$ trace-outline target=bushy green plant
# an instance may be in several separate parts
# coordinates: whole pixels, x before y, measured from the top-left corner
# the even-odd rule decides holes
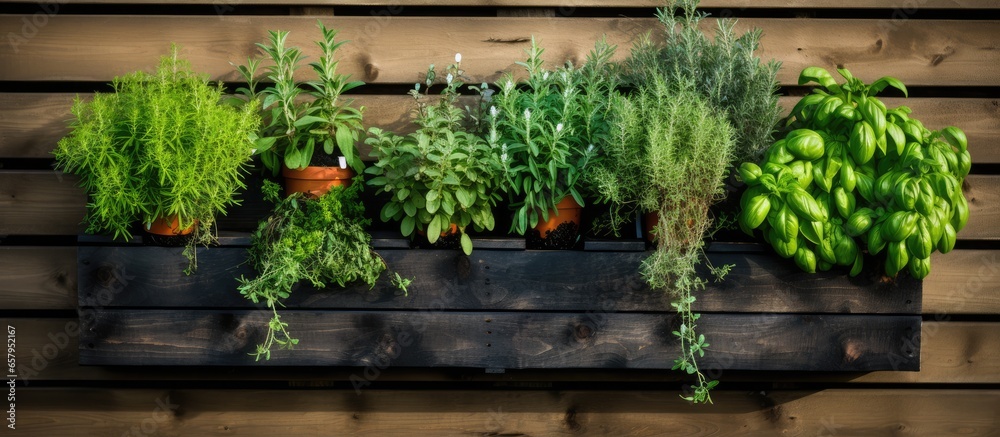
[[[337,186],[318,198],[307,197],[302,193],[294,193],[283,199],[280,195],[280,186],[265,180],[263,190],[266,200],[276,203],[273,212],[252,235],[249,261],[259,274],[254,279],[240,278],[239,292],[254,303],[263,302],[273,311],[266,338],[253,355],[257,358],[270,358],[271,348],[276,344],[281,348],[290,349],[299,342],[287,330],[288,323],[282,321],[277,311],[281,301],[289,297],[294,286],[303,281],[308,281],[313,287],[320,288],[333,284],[343,287],[352,282],[361,281],[373,287],[387,265],[370,246],[370,235],[364,230],[369,221],[364,218],[364,206],[357,200],[361,185],[359,177],[349,187]],[[410,282],[397,274],[392,282],[404,290]]]
[[[180,59],[176,45],[169,55],[162,58],[155,73],[136,72],[113,79],[114,93],[96,93],[91,101],[75,100],[72,110],[71,132],[59,142],[54,153],[60,170],[80,175],[80,184],[89,194],[86,220],[88,233],[110,232],[116,237],[130,238],[130,227],[136,220],[148,225],[157,218],[177,215],[181,230],[197,224],[195,233],[185,253],[191,260],[188,273],[196,267],[194,244],[212,242],[215,213],[224,213],[227,206],[238,203],[234,196],[237,190],[245,187],[243,179],[255,142],[260,120],[254,104],[247,104],[242,111],[221,103],[223,89],[221,84],[211,86],[206,76],[194,73],[189,63]]]
[[[489,121],[491,131],[490,142],[500,145],[508,181],[506,188],[515,213],[510,232],[525,234],[528,228],[548,219],[548,214],[565,196],[571,196],[581,205],[585,205],[580,182],[590,164],[598,155],[608,136],[607,112],[610,99],[617,93],[617,74],[613,74],[610,59],[616,48],[600,40],[581,67],[569,63],[555,70],[544,69],[541,57],[544,51],[533,38],[527,60],[518,64],[526,69],[527,78],[519,84],[509,72],[497,83],[498,91],[492,98]]]
[[[762,33],[758,28],[737,37],[734,27],[737,21],[729,19],[719,19],[714,39],[705,34],[698,26],[707,14],[695,10],[700,0],[674,0],[666,7],[657,11],[657,17],[663,25],[662,32],[642,39],[633,47],[631,55],[625,63],[626,81],[635,86],[652,82],[655,76],[670,82],[694,81],[698,91],[704,95],[712,106],[725,114],[734,128],[736,147],[733,157],[734,162],[755,161],[772,142],[772,134],[780,117],[778,102],[776,75],[781,63],[775,61],[763,62],[753,53],[758,49]]]
[[[740,227],[750,235],[757,228],[780,256],[793,259],[804,272],[827,271],[835,265],[850,267],[851,277],[862,272],[865,249],[872,257],[885,252],[884,273],[892,278],[907,267],[911,276],[921,280],[930,273],[930,255],[936,250],[946,253],[954,248],[957,233],[965,226],[970,211],[961,187],[972,166],[965,133],[954,126],[931,132],[904,107],[888,109],[875,95],[890,85],[906,94],[906,87],[897,79],[885,76],[868,86],[845,69],[838,70],[846,82],[839,85],[827,70],[811,66],[800,73],[799,84],[815,82],[820,86],[794,106],[781,139],[773,144],[760,166],[751,162],[741,164],[740,173],[748,187],[741,200]]]
[[[654,231],[656,250],[640,265],[640,271],[652,289],[668,292],[680,319],[680,326],[674,333],[681,342],[681,354],[673,367],[698,376],[693,394],[684,398],[697,402],[712,402],[708,392],[718,381],[709,381],[699,370],[697,360],[702,357],[707,346],[704,336],[696,333],[698,316],[690,307],[696,300],[693,292],[704,288],[706,281],[696,273],[696,266],[704,261],[704,237],[713,222],[708,207],[723,195],[723,181],[734,146],[733,130],[722,113],[712,107],[690,82],[668,84],[664,78],[652,77],[651,82],[640,87],[631,95],[613,99],[612,135],[605,148],[606,155],[595,171],[593,180],[603,195],[602,200],[611,202],[613,208],[657,212],[659,222]],[[728,268],[722,267],[712,269],[721,278]]]
[[[258,100],[262,102],[264,124],[257,149],[264,165],[276,176],[282,165],[292,169],[303,169],[321,157],[313,152],[320,146],[328,156],[338,150],[352,169],[359,173],[365,168],[355,145],[362,130],[362,109],[351,106],[353,100],[343,100],[341,94],[364,84],[360,81],[350,81],[350,75],[337,73],[339,61],[335,52],[347,41],[336,41],[337,31],[326,27],[322,22],[317,22],[323,38],[316,42],[322,53],[318,61],[308,64],[317,75],[319,80],[298,82],[294,74],[305,57],[298,47],[286,47],[287,31],[269,31],[269,43],[256,43],[264,56],[249,59],[248,64],[235,67],[250,87],[237,90],[251,101]],[[273,84],[260,91],[255,91],[260,81],[257,71],[265,60],[269,61],[264,78]]]
[[[445,86],[436,102],[431,102],[430,89],[437,76],[432,64],[425,79],[426,93],[421,95],[419,82],[410,93],[416,103],[414,124],[418,127],[415,133],[402,136],[375,127],[371,128],[366,143],[372,146],[372,155],[378,161],[366,171],[373,176],[369,183],[392,196],[381,210],[382,221],[399,220],[403,236],[410,236],[417,230],[425,231],[431,244],[454,223],[461,234],[461,245],[467,256],[472,250],[472,242],[466,231],[470,225],[477,231],[494,228],[495,222],[492,208],[500,198],[499,191],[502,173],[499,149],[496,145],[496,130],[491,131],[489,144],[475,132],[467,113],[458,107],[459,89],[463,85],[460,55],[456,55],[456,62],[445,69]],[[487,91],[487,84],[472,88],[482,92]]]

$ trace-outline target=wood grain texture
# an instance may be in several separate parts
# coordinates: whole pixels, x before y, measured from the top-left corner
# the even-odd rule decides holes
[[[79,307],[76,293],[77,263],[77,249],[73,247],[9,247],[0,249],[0,264],[8,266],[0,276],[10,280],[0,283],[0,308],[54,310],[73,309]],[[932,271],[922,284],[922,312],[929,315],[974,314],[1000,314],[1000,294],[991,292],[1000,288],[999,252],[990,250],[956,250],[948,254],[932,253]],[[699,305],[712,300],[709,296],[701,296]],[[373,304],[366,300],[365,306]]]
[[[0,247],[0,286],[0,308],[8,310],[57,309],[77,309],[77,290],[76,247]]]
[[[344,289],[335,286],[318,291],[304,284],[283,305],[298,309],[382,309],[421,310],[428,309],[542,311],[647,312],[671,312],[670,295],[650,290],[639,273],[639,265],[649,252],[515,251],[475,250],[470,258],[455,250],[379,250],[391,270],[414,280],[405,297],[384,277],[372,290],[362,283]],[[698,292],[697,311],[761,313],[811,313],[920,314],[920,283],[905,276],[898,283],[889,283],[880,276],[868,272],[852,279],[840,272],[809,274],[767,252],[757,252],[758,245],[729,245],[737,249],[746,246],[745,252],[709,251],[712,265],[734,265],[730,275],[722,282],[709,281],[706,290]],[[199,272],[189,276],[182,274],[188,262],[180,253],[182,248],[146,247],[79,247],[80,306],[147,308],[252,308],[256,307],[237,293],[237,278],[256,276],[246,263],[245,248],[219,247],[199,250]],[[707,269],[700,272],[704,278],[712,278]]]
[[[173,41],[179,44],[196,69],[217,78],[232,80],[238,77],[229,62],[243,62],[255,49],[253,43],[263,40],[268,29],[290,30],[289,44],[304,47],[307,55],[316,57],[314,18],[275,16],[65,16],[51,20],[26,43],[0,45],[0,80],[49,81],[71,80],[105,82],[125,72],[151,69]],[[474,83],[496,80],[503,71],[512,69],[533,35],[544,43],[548,62],[582,61],[597,39],[606,34],[609,43],[621,45],[618,56],[625,56],[629,42],[660,25],[652,18],[502,18],[474,17],[457,19],[432,17],[329,17],[326,23],[341,30],[340,37],[354,42],[343,47],[341,69],[366,83],[411,83],[421,80],[426,64],[451,60],[456,52],[464,53],[463,66]],[[740,20],[738,30],[759,26],[764,30],[761,57],[784,62],[778,79],[784,84],[794,84],[804,66],[848,67],[856,76],[871,81],[890,72],[908,85],[997,86],[1000,82],[1000,69],[992,68],[1000,62],[995,23],[987,21],[914,20],[783,19],[755,18]],[[0,31],[16,32],[23,24],[21,15],[0,16]],[[127,47],[105,43],[109,40],[131,42]],[[709,30],[715,23],[710,19],[704,23]]]
[[[79,319],[47,318],[12,318],[1,321],[16,327],[18,334],[18,373],[21,379],[53,381],[71,380],[99,382],[104,381],[291,381],[312,382],[326,386],[341,384],[363,370],[356,367],[285,367],[260,366],[222,367],[177,367],[165,366],[123,367],[79,366]],[[725,371],[713,370],[711,377],[719,377],[725,382],[900,383],[925,383],[1000,384],[1000,324],[984,322],[930,322],[922,323],[920,368],[919,372],[897,372],[891,371],[864,373]],[[439,382],[495,382],[498,386],[528,382],[654,382],[683,380],[684,376],[675,372],[637,369],[594,369],[573,371],[536,369],[510,370],[502,374],[485,373],[479,369],[417,368],[390,366],[378,372],[378,382],[428,381]],[[60,339],[65,332],[68,339],[65,343]]]
[[[123,435],[147,422],[161,436],[224,435],[257,436],[290,435],[327,435],[334,429],[339,435],[378,436],[467,436],[472,435],[499,436],[607,435],[640,437],[670,435],[818,436],[823,435],[876,436],[892,435],[937,436],[953,435],[990,436],[1000,431],[1000,390],[912,389],[854,389],[746,391],[718,391],[712,394],[716,405],[703,408],[692,407],[671,391],[639,390],[550,391],[546,390],[452,390],[430,391],[398,390],[367,390],[358,395],[352,390],[241,390],[65,388],[61,389],[23,389],[18,418],[19,431],[31,435]]]
[[[203,0],[64,0],[60,4],[115,4],[119,3],[136,4],[208,4],[217,5],[220,11],[229,11],[228,7],[240,5],[272,4],[281,5],[304,5],[308,4],[327,5],[363,5],[396,7],[419,6],[464,6],[487,7],[557,7],[569,12],[578,7],[663,7],[663,0],[575,0],[568,2],[560,0],[361,0],[228,0],[224,3]],[[702,0],[698,6],[705,8],[801,8],[866,9],[873,8],[912,11],[914,6],[894,0],[846,0],[833,3],[816,0]],[[922,0],[913,3],[918,9],[1000,9],[1000,2],[993,0]],[[17,2],[15,0],[0,0],[0,4]]]
[[[966,179],[962,188],[970,209],[969,219],[965,227],[958,234],[958,239],[979,240],[995,240],[1000,239],[1000,177],[992,176],[978,176],[970,175]]]
[[[31,158],[50,158],[57,141],[69,132],[67,121],[71,116],[70,111],[74,95],[67,93],[0,93],[0,157]],[[938,129],[952,125],[959,126],[967,135],[975,163],[1000,163],[1000,147],[996,140],[1000,135],[1000,99],[954,98],[913,98],[909,99],[887,98],[883,101],[890,107],[905,105],[913,110],[912,116],[920,120],[930,129]],[[412,99],[404,95],[357,95],[355,103],[365,108],[365,127],[378,127],[400,133],[414,131],[411,121]],[[798,101],[798,97],[782,97],[780,103],[787,112]],[[362,156],[367,156],[371,148],[362,144],[361,149]]]
[[[0,175],[0,234],[27,235],[73,235],[81,233],[84,229],[82,222],[86,213],[86,193],[76,185],[78,179],[74,176],[52,171],[35,171],[1,170]]]
[[[931,274],[923,281],[923,313],[943,317],[955,314],[1000,314],[1000,274],[1000,251],[990,250],[956,250],[946,254],[936,253],[932,254]]]
[[[193,310],[189,311],[105,309],[81,318],[80,363],[86,365],[190,366],[195,365],[253,365],[455,367],[515,369],[534,368],[636,368],[671,369],[678,344],[670,331],[677,329],[675,317],[658,314],[618,313],[472,312],[440,311],[335,311],[283,310],[282,319],[300,342],[293,351],[273,352],[270,360],[257,362],[249,355],[264,338],[271,311]],[[703,314],[702,315],[699,328],[713,346],[700,361],[703,367],[727,370],[795,370],[826,371],[919,370],[920,316]]]

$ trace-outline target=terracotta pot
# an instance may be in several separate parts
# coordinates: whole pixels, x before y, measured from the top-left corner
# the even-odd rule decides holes
[[[653,211],[642,214],[642,224],[643,234],[645,239],[650,242],[655,242],[655,235],[653,235],[653,231],[657,226],[659,221],[659,217],[658,212]]]
[[[582,206],[571,196],[567,195],[561,201],[556,204],[556,211],[549,210],[548,215],[548,221],[540,222],[533,228],[539,232],[541,238],[545,240],[547,232],[553,231],[560,225],[567,222],[571,222],[575,224],[579,227],[581,220]]]
[[[349,186],[356,173],[350,168],[310,166],[300,170],[283,167],[282,174],[285,179],[285,186],[286,194],[301,192],[308,196],[319,197],[326,193],[334,186]]]
[[[179,221],[177,216],[173,215],[165,218],[161,217],[153,220],[147,229],[147,232],[154,234],[168,236],[179,236],[191,234],[194,230],[197,223],[194,223],[186,229],[179,229]]]

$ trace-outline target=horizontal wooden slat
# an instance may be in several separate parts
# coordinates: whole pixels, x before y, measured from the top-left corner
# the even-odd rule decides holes
[[[265,366],[223,367],[108,367],[79,365],[78,319],[64,319],[12,318],[2,322],[15,326],[17,333],[18,375],[29,382],[70,380],[89,381],[141,380],[160,381],[188,380],[255,381],[321,381],[327,386],[341,384],[364,370],[354,367],[300,367],[286,368]],[[980,322],[924,322],[922,326],[920,372],[873,372],[864,374],[738,371],[724,368],[725,362],[706,365],[712,377],[731,382],[752,381],[858,383],[1000,383],[1000,324]],[[613,381],[630,382],[672,381],[684,378],[681,374],[654,370],[630,369],[581,370],[573,372],[534,369],[510,370],[503,374],[488,374],[479,369],[412,368],[391,366],[379,370],[377,379],[383,382],[406,381],[457,381],[510,383],[529,382]]]
[[[78,178],[60,172],[46,171],[2,171],[0,175],[0,235],[8,234],[19,235],[75,235],[81,233],[85,228],[82,223],[86,213],[86,193],[76,185]]]
[[[506,390],[498,391],[454,390],[441,391],[369,390],[358,395],[352,390],[298,390],[270,391],[254,390],[78,389],[20,389],[17,431],[26,435],[126,435],[132,430],[154,430],[161,436],[219,435],[262,436],[285,435],[328,435],[401,436],[424,435],[447,436],[491,435],[522,436],[575,435],[657,436],[664,435],[828,435],[879,436],[900,434],[920,436],[968,435],[985,436],[997,434],[1000,390],[868,389],[834,389],[815,391],[716,391],[712,407],[694,408],[672,392],[607,390],[583,391]]]
[[[219,16],[60,16],[22,42],[0,46],[0,80],[48,81],[67,80],[104,82],[129,71],[150,69],[173,41],[180,44],[196,69],[227,81],[238,77],[229,62],[243,62],[255,49],[253,43],[263,40],[268,29],[292,30],[289,43],[303,47],[308,55],[316,56],[314,17]],[[341,30],[341,37],[355,42],[343,47],[341,69],[359,79],[380,83],[412,83],[421,79],[426,64],[448,62],[457,51],[464,54],[463,66],[474,82],[494,80],[524,57],[523,50],[532,36],[542,40],[549,61],[582,60],[598,38],[606,34],[609,42],[623,46],[618,55],[623,57],[631,40],[660,25],[652,18],[484,18],[392,17],[381,20],[370,17],[329,17],[326,23]],[[761,57],[780,59],[784,64],[779,76],[781,83],[796,83],[799,70],[812,65],[830,68],[843,64],[858,77],[870,80],[890,73],[909,85],[1000,85],[1000,69],[991,68],[1000,62],[994,21],[917,20],[778,19],[756,18],[740,20],[739,29],[760,26],[765,32]],[[21,30],[23,15],[0,16],[0,30],[5,34]],[[112,45],[107,41],[129,41],[129,46]],[[706,29],[715,24],[707,19]]]
[[[535,0],[360,0],[228,0],[223,3],[204,0],[64,0],[60,4],[124,3],[134,4],[212,4],[217,6],[220,11],[230,11],[233,6],[263,4],[288,5],[351,6],[360,5],[385,6],[399,8],[411,6],[463,6],[486,7],[554,7],[571,10],[577,7],[663,7],[664,0],[575,0],[571,2],[552,0],[539,1]],[[1000,2],[993,0],[922,0],[911,5],[894,0],[847,0],[831,3],[819,0],[702,0],[698,6],[705,8],[808,8],[839,9],[845,8],[864,9],[868,8],[897,9],[908,11],[923,9],[993,9],[1000,8]],[[0,4],[5,3],[13,3],[18,0],[0,0]]]
[[[931,259],[931,274],[923,281],[923,313],[935,315],[939,320],[955,314],[1000,314],[1000,293],[995,292],[1000,289],[1000,251],[980,250],[956,250],[946,254],[934,253]]]
[[[29,158],[49,158],[58,140],[68,132],[67,121],[71,116],[70,111],[74,95],[66,93],[0,93],[0,157]],[[890,107],[905,105],[913,109],[913,117],[919,119],[930,129],[938,129],[951,125],[961,127],[968,137],[972,155],[975,163],[1000,163],[1000,147],[996,140],[1000,135],[1000,102],[996,99],[922,98],[903,99],[887,97],[884,102]],[[411,115],[412,99],[404,95],[358,95],[355,104],[365,107],[365,125],[400,132],[412,131]],[[783,97],[780,104],[787,111],[798,101],[798,97]],[[362,155],[366,156],[371,149],[362,145]]]
[[[0,171],[0,234],[31,235],[75,235],[83,232],[81,223],[85,214],[85,196],[82,190],[76,187],[76,178],[56,172],[46,171]],[[966,180],[966,195],[971,210],[968,224],[958,235],[959,239],[978,240],[995,240],[1000,238],[1000,176],[970,175]]]
[[[0,308],[56,310],[74,309],[78,307],[76,291],[77,265],[76,261],[77,249],[73,247],[32,248],[14,247],[0,248],[0,277],[10,278],[0,285]],[[932,255],[932,271],[923,283],[923,313],[934,315],[939,314],[943,317],[956,314],[1000,314],[1000,294],[989,292],[1000,288],[1000,278],[998,252],[989,250],[957,250],[947,254],[936,253]],[[708,300],[702,295],[699,306]]]
[[[283,310],[281,319],[300,341],[294,350],[273,353],[270,360],[256,363],[249,355],[265,338],[271,311],[197,310],[180,311],[102,309],[81,317],[80,363],[88,365],[228,365],[363,366],[388,363],[405,367],[459,367],[512,369],[535,368],[636,368],[671,369],[678,344],[671,331],[677,328],[671,315],[629,313],[555,313],[420,311],[329,311]],[[700,331],[711,340],[712,347],[701,363],[724,363],[726,369],[839,371],[918,370],[920,316],[704,314],[699,321]]]
[[[343,289],[336,286],[320,291],[304,285],[283,303],[289,309],[377,309],[409,311],[446,308],[450,310],[570,311],[604,313],[609,312],[672,312],[669,295],[649,289],[639,272],[639,265],[649,252],[515,251],[478,249],[468,257],[456,250],[378,250],[392,271],[413,279],[406,297],[384,277],[373,289],[362,283]],[[751,252],[760,246],[730,244],[727,251],[708,251],[712,265],[733,265],[730,275],[722,282],[709,281],[705,290],[699,292],[696,310],[732,313],[809,313],[920,314],[920,283],[905,276],[896,284],[883,283],[881,275],[867,273],[851,279],[841,272],[809,274],[767,252]],[[222,247],[200,249],[198,273],[189,276],[182,274],[187,265],[180,248],[150,247],[79,247],[80,305],[107,308],[205,308],[252,309],[256,306],[236,292],[239,277],[255,278],[256,274],[246,263],[246,248]],[[701,275],[712,278],[706,270]]]
[[[76,247],[4,247],[0,246],[0,308],[7,310],[38,309],[76,309],[77,290]]]

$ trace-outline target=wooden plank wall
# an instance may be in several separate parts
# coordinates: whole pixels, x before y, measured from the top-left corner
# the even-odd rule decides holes
[[[357,99],[367,107],[366,124],[398,128],[406,124],[405,90],[431,62],[445,63],[458,51],[474,79],[491,81],[514,65],[532,34],[544,42],[548,61],[580,60],[600,34],[621,45],[656,25],[651,18],[657,0],[336,0],[311,3],[307,0],[65,0],[41,3],[0,1],[0,203],[0,327],[14,326],[17,358],[16,435],[455,435],[997,435],[1000,431],[1000,250],[1000,174],[1000,0],[852,0],[833,3],[815,0],[703,0],[703,7],[716,16],[740,16],[740,29],[759,25],[765,32],[761,54],[784,62],[780,77],[787,95],[803,93],[794,83],[799,70],[806,65],[844,66],[866,81],[892,74],[909,85],[912,97],[905,102],[929,128],[957,125],[967,132],[975,165],[965,187],[973,215],[954,253],[934,256],[931,276],[924,282],[921,370],[917,372],[831,373],[768,373],[715,369],[722,381],[713,406],[689,406],[676,397],[681,378],[677,374],[648,371],[511,371],[500,375],[467,370],[389,368],[115,368],[78,366],[76,239],[86,200],[72,178],[52,172],[50,150],[63,134],[72,96],[101,90],[114,75],[150,66],[175,41],[197,68],[225,81],[235,77],[229,63],[244,60],[269,29],[292,30],[291,40],[313,55],[314,22],[318,15],[353,42],[345,47],[343,69],[372,84]]]

